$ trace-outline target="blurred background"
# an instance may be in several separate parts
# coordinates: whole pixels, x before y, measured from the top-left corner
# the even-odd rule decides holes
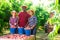
[[[0,0],[0,35],[8,34],[9,32],[9,19],[11,15],[11,11],[13,10],[17,11],[18,14],[21,10],[22,12],[21,6],[25,6],[23,5],[27,6],[27,10],[31,9],[35,11],[35,14],[38,20],[37,27],[38,30],[44,30],[44,25],[48,19],[50,14],[50,12],[54,10],[55,11],[55,15],[56,19],[55,17],[54,22],[56,22],[56,27],[58,27],[60,28],[60,0]],[[54,32],[52,32],[52,35],[51,33],[49,37],[53,38],[55,35],[58,35]],[[55,29],[57,30],[58,28]],[[38,33],[37,32],[37,34],[38,34]],[[39,32],[39,34],[40,34],[40,33]]]

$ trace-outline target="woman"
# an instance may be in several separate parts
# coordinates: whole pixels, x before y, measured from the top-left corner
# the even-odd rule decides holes
[[[31,17],[28,19],[28,23],[27,27],[29,28],[30,26],[31,30],[31,35],[35,35],[36,33],[36,27],[37,19],[35,15],[34,16],[34,11],[33,10],[29,10],[28,13],[29,13]]]

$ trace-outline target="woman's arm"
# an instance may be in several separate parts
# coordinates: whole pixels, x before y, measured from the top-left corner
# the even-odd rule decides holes
[[[37,22],[37,18],[35,17],[33,18],[34,24],[31,28],[32,29],[36,26]]]
[[[11,16],[9,22],[11,28],[14,28],[15,27],[14,24],[11,23]]]
[[[31,29],[33,29],[36,25],[36,24],[32,26]]]
[[[11,17],[10,17],[9,21],[10,27],[12,25],[11,22]]]

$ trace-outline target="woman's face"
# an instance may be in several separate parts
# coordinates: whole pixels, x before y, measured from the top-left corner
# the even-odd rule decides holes
[[[32,16],[34,14],[30,11],[28,11],[28,14]]]
[[[30,14],[32,17],[33,13],[30,11],[29,15]]]
[[[12,12],[12,16],[16,16],[16,13],[14,12]]]

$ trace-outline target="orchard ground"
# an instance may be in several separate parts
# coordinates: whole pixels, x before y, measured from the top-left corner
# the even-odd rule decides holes
[[[45,30],[41,28],[37,30],[36,36],[36,40],[48,40],[48,35],[43,31]],[[1,32],[0,36],[4,36],[5,35],[10,34],[9,30],[5,30],[3,34]],[[54,40],[60,40],[60,34],[59,34],[55,36]]]

